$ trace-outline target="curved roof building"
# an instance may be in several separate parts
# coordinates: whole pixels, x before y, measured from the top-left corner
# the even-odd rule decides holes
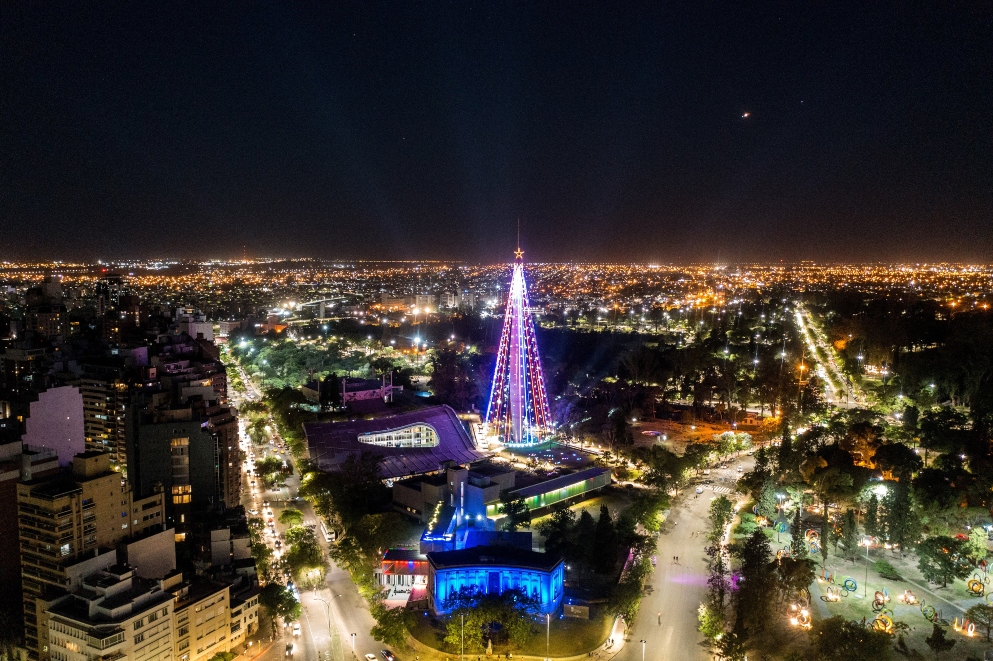
[[[447,406],[437,406],[417,411],[369,420],[358,420],[304,424],[310,455],[322,470],[335,471],[351,456],[369,452],[379,456],[382,478],[389,479],[438,471],[444,462],[467,464],[483,458],[484,454],[476,449],[474,442],[453,409]]]

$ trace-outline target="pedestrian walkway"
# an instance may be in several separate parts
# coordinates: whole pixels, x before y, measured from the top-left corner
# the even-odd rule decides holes
[[[720,486],[714,486],[713,491],[718,494],[727,495],[734,493],[734,490],[728,487]]]

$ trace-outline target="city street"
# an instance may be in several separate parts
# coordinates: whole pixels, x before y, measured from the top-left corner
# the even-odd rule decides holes
[[[742,456],[740,461],[731,460],[729,469],[714,469],[710,477],[715,484],[702,485],[704,492],[696,497],[694,485],[689,486],[675,502],[660,534],[657,567],[646,583],[646,591],[635,623],[627,632],[625,645],[615,658],[619,661],[641,661],[643,652],[641,640],[645,640],[644,657],[645,661],[689,661],[710,659],[707,646],[702,645],[703,637],[698,631],[697,608],[706,599],[708,572],[705,553],[706,537],[709,527],[708,511],[711,499],[724,494],[734,501],[733,488],[738,475],[736,467],[740,462],[746,472],[755,463],[752,457]],[[672,559],[678,557],[678,564]]]
[[[795,320],[802,339],[805,343],[809,352],[808,361],[815,366],[815,373],[822,379],[825,386],[825,395],[828,402],[840,408],[851,408],[859,406],[865,396],[855,388],[837,365],[836,352],[817,327],[807,310],[801,306],[797,306]],[[828,357],[826,363],[818,359],[818,350]]]
[[[300,622],[300,634],[294,637],[290,628],[277,632],[277,639],[261,658],[267,661],[286,657],[286,644],[292,642],[294,646],[293,659],[328,659],[332,661],[344,661],[353,655],[377,654],[382,647],[369,635],[374,621],[363,599],[346,571],[330,563],[325,587],[317,591],[308,590],[299,595],[303,609]],[[308,501],[296,500],[300,476],[295,473],[287,479],[285,485],[274,489],[265,489],[257,477],[247,473],[254,470],[255,460],[270,455],[282,459],[288,457],[279,435],[274,433],[271,445],[265,448],[253,447],[241,422],[241,443],[245,458],[244,475],[243,502],[249,517],[273,518],[275,532],[281,537],[287,528],[278,521],[279,514],[288,507],[301,510],[304,515],[304,525],[315,525],[318,541],[326,552],[328,546],[321,532],[321,523]],[[232,403],[257,400],[261,393],[242,370],[248,392],[243,397],[232,393]],[[281,555],[285,548],[275,549],[276,536],[267,534],[264,539],[277,555]],[[269,502],[269,510],[263,508],[262,502]]]

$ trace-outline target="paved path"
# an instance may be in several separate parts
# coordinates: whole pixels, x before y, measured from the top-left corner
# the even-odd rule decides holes
[[[683,496],[676,500],[659,539],[657,568],[645,583],[652,588],[642,601],[639,615],[625,637],[626,645],[616,656],[617,661],[641,661],[643,652],[645,661],[704,661],[712,658],[698,631],[698,607],[706,599],[708,570],[705,548],[709,524],[708,513],[711,500],[721,494],[732,492],[729,487],[704,485],[702,494],[695,494],[695,486],[686,489]],[[715,470],[713,477],[731,479],[737,475],[732,468],[723,471]],[[743,470],[749,470],[754,460],[750,457],[742,457]],[[678,555],[678,564],[673,560]]]

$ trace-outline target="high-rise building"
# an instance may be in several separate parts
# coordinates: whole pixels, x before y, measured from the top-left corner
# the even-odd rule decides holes
[[[16,621],[21,617],[22,611],[20,547],[18,539],[18,521],[17,508],[9,505],[17,502],[17,484],[24,480],[41,479],[60,473],[59,457],[54,450],[23,445],[15,432],[8,442],[0,444],[0,502],[8,505],[0,507],[0,556],[4,559],[0,564],[0,606]]]
[[[541,442],[551,431],[551,420],[532,316],[530,312],[522,259],[523,252],[518,249],[508,296],[491,393],[485,421],[486,434],[507,445],[533,445]]]
[[[130,401],[132,384],[123,368],[115,367],[97,368],[88,366],[87,373],[80,379],[79,388],[83,398],[85,439],[87,450],[109,452],[114,465],[119,466],[126,464],[126,423]]]
[[[128,482],[110,466],[110,454],[90,451],[74,456],[71,473],[27,480],[17,485],[17,508],[26,645],[31,659],[47,660],[48,654],[39,643],[39,610],[65,591],[65,568],[85,556],[98,554],[99,550],[111,548],[121,540],[162,527],[164,521],[163,496],[160,492],[141,499],[133,498]]]
[[[237,419],[228,407],[216,406],[198,410],[188,406],[183,408],[154,411],[134,420],[128,435],[128,455],[129,477],[137,494],[142,496],[154,493],[156,489],[162,489],[166,496],[166,510],[169,523],[176,526],[181,536],[185,533],[188,514],[195,508],[234,507],[240,504],[242,465],[238,436]]]

